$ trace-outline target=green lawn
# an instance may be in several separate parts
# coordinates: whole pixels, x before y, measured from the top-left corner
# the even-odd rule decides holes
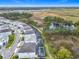
[[[18,59],[18,56],[12,56],[12,58],[10,59]]]
[[[6,47],[7,48],[11,47],[16,37],[15,34],[11,34],[10,36],[9,34],[9,40]]]
[[[2,59],[2,56],[0,54],[0,59]]]

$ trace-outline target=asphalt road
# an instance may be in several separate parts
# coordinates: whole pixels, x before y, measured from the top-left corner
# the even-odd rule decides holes
[[[19,35],[20,37],[20,34],[18,33],[16,33],[16,38],[14,42],[14,43],[11,48],[7,49],[4,47],[0,50],[0,53],[3,57],[3,59],[10,59],[14,52],[17,47],[18,43],[20,39]]]

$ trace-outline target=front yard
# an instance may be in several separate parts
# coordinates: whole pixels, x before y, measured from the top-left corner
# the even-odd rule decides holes
[[[9,34],[9,40],[6,46],[6,48],[7,48],[11,47],[16,37],[16,35],[15,34],[11,34],[10,36]]]
[[[13,59],[18,59],[18,58],[17,54],[15,57],[14,55],[10,58]]]

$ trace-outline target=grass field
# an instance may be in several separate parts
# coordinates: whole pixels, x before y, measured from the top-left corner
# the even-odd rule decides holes
[[[43,18],[47,16],[56,16],[64,18],[66,20],[75,22],[79,21],[79,9],[64,9],[60,8],[62,9],[51,9],[47,11],[43,12],[45,11],[41,12],[35,12],[33,13],[33,17],[37,19],[38,18]]]

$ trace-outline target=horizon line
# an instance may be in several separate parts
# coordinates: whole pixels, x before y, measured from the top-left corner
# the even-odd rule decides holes
[[[0,7],[79,7],[79,5],[73,5],[69,4],[71,5],[0,5]]]

